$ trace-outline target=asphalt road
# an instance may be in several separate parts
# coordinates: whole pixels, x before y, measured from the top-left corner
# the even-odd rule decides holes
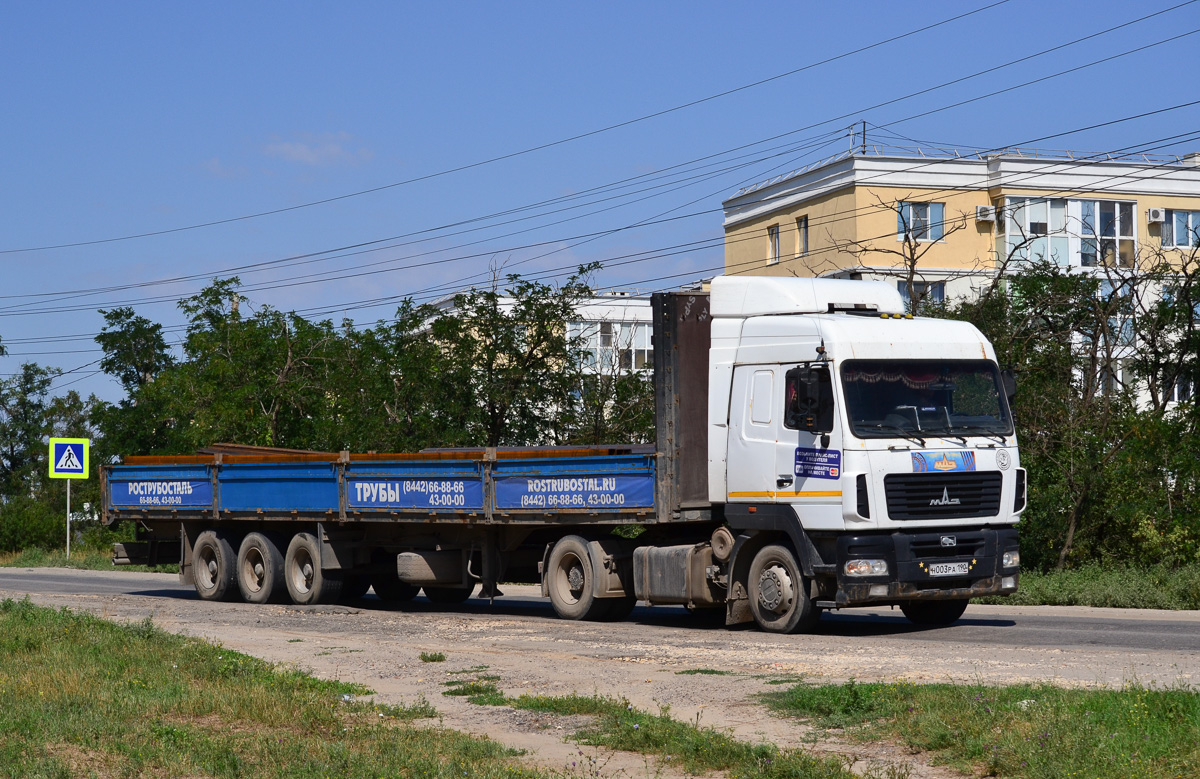
[[[913,626],[895,609],[857,609],[825,613],[815,635],[849,638],[947,642],[1017,647],[1046,647],[1066,650],[1087,648],[1128,649],[1143,652],[1198,652],[1196,663],[1200,671],[1200,611],[1183,612],[1067,607],[1016,607],[972,605],[964,617],[951,627],[930,630]],[[0,592],[7,597],[46,595],[64,596],[87,595],[133,596],[149,605],[158,600],[201,602],[191,586],[179,585],[177,576],[168,574],[131,574],[124,571],[84,572],[61,569],[22,569],[0,568]],[[547,600],[539,596],[534,587],[505,585],[502,589],[508,593],[491,604],[476,597],[457,607],[433,606],[422,597],[402,608],[414,614],[452,614],[464,618],[487,618],[502,615],[539,622],[550,620],[559,623]],[[639,606],[624,623],[684,630],[723,628],[700,620],[679,607]],[[383,603],[370,594],[356,607],[366,610],[394,611],[397,607]]]

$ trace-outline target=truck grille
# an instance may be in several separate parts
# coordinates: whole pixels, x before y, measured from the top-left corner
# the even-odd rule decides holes
[[[888,513],[892,520],[947,519],[995,516],[999,513],[1002,477],[998,471],[937,474],[893,474],[885,477],[885,489]]]

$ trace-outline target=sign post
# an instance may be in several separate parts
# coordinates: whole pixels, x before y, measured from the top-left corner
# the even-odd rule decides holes
[[[90,439],[49,438],[49,476],[53,479],[67,479],[66,550],[67,557],[69,560],[71,535],[70,520],[70,485],[72,479],[88,479]]]

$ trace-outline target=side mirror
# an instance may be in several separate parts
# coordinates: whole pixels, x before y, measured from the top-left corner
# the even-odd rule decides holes
[[[1010,407],[1017,391],[1017,382],[1015,373],[1012,369],[1006,368],[1001,371],[1001,384],[1007,400],[1009,401]]]
[[[802,430],[816,434],[830,433],[833,429],[834,402],[831,375],[828,366],[821,364],[799,366],[786,373],[786,401],[785,424],[788,428]]]

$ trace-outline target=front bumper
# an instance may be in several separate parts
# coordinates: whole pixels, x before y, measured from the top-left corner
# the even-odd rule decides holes
[[[837,589],[834,604],[837,608],[864,605],[880,605],[917,600],[953,600],[1016,592],[1019,576],[1017,567],[1006,569],[1001,566],[1003,552],[1018,550],[1017,528],[975,528],[947,528],[921,532],[911,531],[840,537],[837,543]],[[879,576],[850,576],[845,573],[845,563],[852,559],[882,559],[888,562],[888,574]],[[932,567],[943,563],[956,563],[967,569],[965,573],[941,576],[930,573]]]

